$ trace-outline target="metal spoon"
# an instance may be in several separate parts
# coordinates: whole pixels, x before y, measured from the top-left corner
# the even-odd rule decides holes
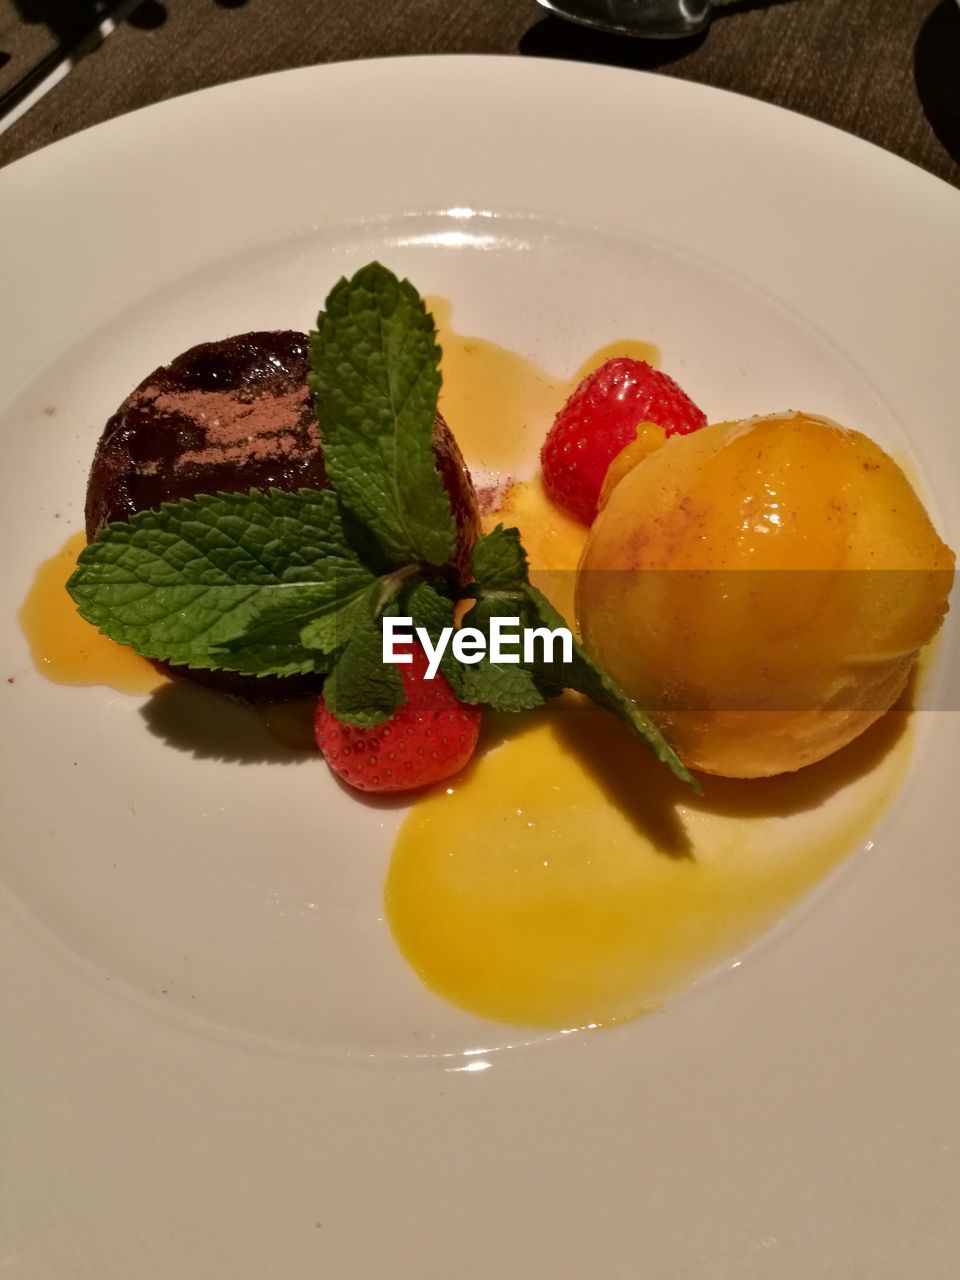
[[[713,0],[537,0],[542,7],[561,17],[591,28],[618,34],[657,39],[681,38],[701,32],[709,23]]]

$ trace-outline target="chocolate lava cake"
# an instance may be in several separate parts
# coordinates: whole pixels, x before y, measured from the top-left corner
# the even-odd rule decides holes
[[[109,420],[97,446],[87,486],[85,514],[87,541],[93,541],[107,523],[129,519],[135,512],[203,493],[276,488],[288,491],[329,487],[321,440],[308,387],[309,343],[306,334],[289,331],[247,333],[195,346],[144,378]],[[439,413],[434,424],[434,453],[458,522],[457,566],[468,576],[470,551],[481,529],[472,480],[452,433]],[[200,683],[245,698],[289,698],[319,691],[322,676],[257,677],[173,667],[166,668]]]

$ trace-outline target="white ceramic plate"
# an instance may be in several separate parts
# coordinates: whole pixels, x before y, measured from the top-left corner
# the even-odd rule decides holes
[[[212,709],[196,753],[165,741],[177,716],[144,718],[136,698],[51,685],[34,674],[13,613],[38,563],[80,522],[85,471],[103,420],[144,372],[198,340],[255,327],[308,327],[335,277],[375,255],[454,304],[456,328],[492,337],[565,374],[598,344],[628,331],[655,341],[713,419],[801,405],[859,426],[911,458],[943,536],[959,544],[956,349],[960,318],[957,192],[884,152],[794,115],[672,79],[548,62],[444,57],[322,67],[227,86],[127,116],[35,155],[0,174],[3,297],[0,546],[8,606],[2,626],[3,790],[2,930],[5,1225],[0,1261],[12,1276],[84,1280],[293,1277],[496,1280],[561,1278],[952,1277],[960,1248],[957,982],[960,972],[955,784],[959,728],[955,711],[924,713],[913,772],[874,845],[750,962],[706,982],[659,1014],[604,1035],[530,1037],[465,1016],[429,995],[400,961],[381,918],[383,874],[399,812],[351,804],[314,761],[253,762],[266,747],[239,713]],[[949,704],[942,670],[928,686],[928,703]]]

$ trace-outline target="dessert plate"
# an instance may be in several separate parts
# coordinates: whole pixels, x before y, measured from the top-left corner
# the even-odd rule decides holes
[[[278,748],[229,705],[56,686],[35,673],[15,615],[38,564],[81,525],[85,471],[105,418],[144,373],[197,341],[254,328],[308,327],[334,279],[375,256],[452,303],[455,329],[495,340],[565,377],[590,350],[626,333],[651,341],[713,420],[800,406],[862,428],[908,461],[943,537],[958,545],[955,337],[960,323],[957,192],[870,145],[781,110],[672,79],[556,62],[437,57],[312,68],[221,87],[126,116],[29,157],[3,172],[0,550],[7,601],[0,640],[3,711],[2,804],[3,1143],[8,1171],[1,1258],[11,1273],[33,1278],[383,1276],[414,1280],[654,1275],[703,1280],[952,1274],[958,1252],[959,1030],[953,1013],[960,962],[954,782],[960,739],[951,629],[924,686],[911,774],[867,846],[751,954],[648,1017],[606,1033],[528,1033],[471,1018],[434,998],[403,965],[383,921],[382,884],[400,808],[356,805],[315,760]]]

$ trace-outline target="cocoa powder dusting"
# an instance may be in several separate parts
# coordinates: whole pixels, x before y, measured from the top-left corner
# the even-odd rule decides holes
[[[237,461],[245,456],[264,457],[289,454],[297,442],[289,431],[290,424],[298,420],[304,399],[304,389],[296,388],[278,395],[262,394],[248,401],[241,399],[235,391],[183,391],[145,392],[143,398],[154,410],[164,413],[184,415],[203,427],[206,438],[205,448],[182,454],[177,465],[213,462],[226,456]]]
[[[210,445],[201,450],[186,451],[179,456],[176,463],[178,469],[191,464],[200,466],[261,461],[275,458],[292,456],[297,448],[297,439],[292,433],[285,433],[266,436],[262,435],[246,437],[239,443]]]

